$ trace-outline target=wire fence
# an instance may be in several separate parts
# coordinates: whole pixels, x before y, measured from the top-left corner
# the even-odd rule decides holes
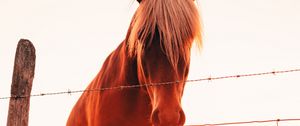
[[[35,97],[42,96],[46,96],[57,95],[68,94],[70,95],[76,93],[85,93],[100,92],[108,90],[122,90],[132,88],[138,88],[152,86],[165,86],[177,84],[183,81],[172,81],[174,82],[149,83],[147,84],[135,84],[127,86],[123,86],[107,87],[97,89],[79,90],[73,91],[69,90],[60,92],[54,92],[35,94],[27,96],[16,96],[4,97],[0,97],[0,100],[3,100],[12,98],[16,99],[23,98]],[[287,73],[300,72],[300,69],[290,69],[288,70],[275,71],[265,72],[261,72],[246,74],[241,74],[224,76],[212,77],[189,80],[184,81],[184,82],[188,83],[195,82],[209,81],[227,79],[235,78],[252,77],[258,77],[266,75],[274,75]],[[276,126],[280,126],[280,122],[285,122],[300,121],[300,118],[296,118],[292,119],[285,119],[265,120],[253,121],[237,122],[233,122],[219,123],[211,124],[191,125],[186,125],[189,126],[216,126],[235,125],[249,124],[266,123],[272,123],[272,122],[276,123]]]
[[[280,122],[287,122],[296,121],[300,121],[300,118],[296,118],[294,119],[283,119],[267,120],[262,120],[254,121],[238,122],[233,122],[223,123],[211,124],[195,125],[185,125],[188,126],[220,126],[231,125],[235,125],[250,124],[265,123],[272,123],[270,122],[276,123],[276,126],[280,126]]]
[[[94,89],[79,90],[73,91],[70,90],[58,92],[52,92],[35,94],[27,96],[16,96],[4,97],[0,97],[0,100],[3,100],[13,98],[17,99],[22,98],[34,97],[43,96],[60,95],[64,94],[68,94],[70,95],[76,93],[86,93],[99,92],[109,90],[120,90],[132,88],[137,88],[153,86],[164,86],[177,84],[183,82],[181,81],[174,81],[170,82],[164,82],[156,83],[138,84],[133,84],[126,86],[105,87],[104,88]],[[231,75],[225,76],[213,77],[203,78],[191,80],[182,81],[187,83],[196,82],[209,81],[227,79],[234,78],[251,77],[269,75],[275,75],[279,74],[296,72],[300,72],[300,69],[291,69],[287,70],[275,71],[265,72],[261,72],[246,74]]]

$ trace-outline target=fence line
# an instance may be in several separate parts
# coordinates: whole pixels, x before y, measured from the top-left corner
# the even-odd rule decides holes
[[[284,119],[268,120],[264,120],[254,121],[238,122],[233,122],[223,123],[211,124],[195,125],[185,125],[188,126],[218,126],[231,125],[235,125],[248,124],[259,123],[263,123],[276,122],[276,125],[279,126],[279,122],[287,122],[296,121],[300,121],[300,118],[297,118],[293,119]]]
[[[93,92],[99,92],[107,90],[121,90],[131,88],[138,88],[152,86],[164,86],[177,84],[181,82],[182,81],[175,81],[171,82],[166,82],[154,83],[142,84],[138,84],[126,86],[122,86],[108,87],[96,89],[81,90],[71,91],[72,90],[58,92],[54,92],[35,94],[27,96],[16,96],[4,97],[0,97],[0,100],[10,99],[11,98],[15,98],[15,99],[31,97],[44,96],[56,95],[67,94],[81,93],[88,92],[88,93]],[[200,79],[188,80],[185,81],[186,83],[195,82],[207,81],[218,80],[234,78],[250,77],[268,75],[274,75],[279,74],[296,72],[300,72],[300,68],[298,69],[293,69],[277,71],[265,72],[256,73],[244,74],[232,75],[215,77],[201,78]]]

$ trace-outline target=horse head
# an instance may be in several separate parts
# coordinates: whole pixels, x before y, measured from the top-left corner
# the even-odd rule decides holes
[[[135,57],[137,61],[138,79],[140,84],[143,85],[145,92],[149,97],[152,108],[151,119],[152,124],[166,126],[183,125],[185,121],[185,116],[181,106],[181,100],[189,69],[190,57],[190,50],[193,42],[196,42],[200,48],[201,46],[201,40],[202,36],[200,18],[196,4],[191,0],[137,0],[140,4],[131,22],[126,39],[128,50],[131,57]]]

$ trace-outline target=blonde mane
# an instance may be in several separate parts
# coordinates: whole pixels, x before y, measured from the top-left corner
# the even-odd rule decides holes
[[[190,53],[190,49],[194,40],[200,49],[202,46],[202,35],[200,19],[198,9],[195,4],[193,0],[142,0],[139,6],[132,19],[127,35],[126,40],[130,56],[137,56],[138,59],[141,59],[145,45],[151,44],[153,38],[156,32],[158,32],[160,39],[160,43],[161,47],[168,59],[170,63],[175,69],[180,57],[187,63],[189,62]]]

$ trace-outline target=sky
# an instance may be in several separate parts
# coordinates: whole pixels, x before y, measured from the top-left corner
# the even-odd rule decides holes
[[[112,1],[96,0],[42,0],[29,0],[25,1],[9,0],[0,0],[0,97],[9,96],[12,76],[15,51],[19,39],[24,38],[32,41],[36,49],[36,67],[33,85],[32,94],[61,91],[85,89],[88,84],[99,71],[104,60],[117,46],[125,37],[130,20],[138,5],[137,1],[129,0],[116,0]],[[202,18],[204,30],[204,46],[202,51],[192,50],[191,64],[190,68],[189,79],[195,79],[219,76],[251,73],[300,68],[300,0],[199,0],[198,5]],[[200,124],[273,119],[284,118],[300,118],[300,76],[299,72],[291,73],[234,79],[229,79],[188,83],[185,89],[182,105],[186,115],[186,124]],[[31,97],[29,121],[30,126],[64,126],[69,114],[80,94],[62,95],[38,97]],[[0,125],[6,125],[9,100],[0,100]],[[279,122],[280,126],[300,126],[300,121],[296,122]],[[265,123],[263,124],[255,124],[255,126],[274,126],[276,123]],[[237,126],[254,126],[252,124]]]

